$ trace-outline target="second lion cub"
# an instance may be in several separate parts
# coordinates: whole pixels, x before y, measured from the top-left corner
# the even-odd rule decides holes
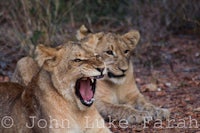
[[[93,46],[93,50],[102,57],[106,65],[107,69],[107,74],[105,78],[97,84],[96,107],[103,117],[110,117],[118,120],[125,119],[129,121],[129,123],[140,123],[144,120],[146,116],[150,117],[155,120],[156,119],[167,119],[171,113],[166,109],[157,107],[144,98],[144,97],[140,92],[136,85],[135,79],[133,74],[134,70],[133,65],[131,59],[131,53],[135,48],[140,38],[140,35],[138,31],[132,30],[125,34],[121,35],[113,33],[106,33],[102,32],[96,33],[87,33],[87,27],[82,26],[77,33],[77,38],[82,41],[82,45],[88,45],[89,42]]]

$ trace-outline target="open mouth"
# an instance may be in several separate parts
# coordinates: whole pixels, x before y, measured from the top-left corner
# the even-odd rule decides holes
[[[103,75],[99,75],[101,76],[89,77],[85,77],[81,78],[76,81],[75,90],[75,92],[77,96],[80,100],[82,104],[89,107],[93,104],[94,100],[94,96],[96,87],[96,79],[103,78]]]
[[[113,74],[112,72],[108,72],[108,77],[111,78],[120,78],[125,76],[125,74],[117,75]]]

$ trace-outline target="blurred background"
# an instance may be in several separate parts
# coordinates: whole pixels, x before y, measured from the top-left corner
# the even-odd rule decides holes
[[[101,31],[122,34],[127,32],[132,29],[137,29],[141,34],[141,39],[135,50],[133,61],[134,65],[134,73],[137,84],[142,94],[154,104],[158,106],[170,109],[171,113],[171,118],[186,120],[186,125],[189,125],[189,117],[194,118],[200,122],[200,70],[200,0],[0,0],[0,81],[9,81],[15,68],[17,61],[22,57],[27,55],[32,56],[35,46],[40,43],[52,46],[56,46],[70,40],[76,40],[75,37],[76,30],[83,24],[87,26],[92,32],[96,32]],[[117,133],[132,133],[141,131],[151,133],[178,133],[182,132],[193,133],[199,133],[199,128],[194,129],[190,128],[179,128],[166,130],[164,129],[154,129],[150,123],[150,128],[145,129],[139,128],[128,127],[124,129],[111,127],[111,130]],[[162,125],[167,125],[164,121]]]
[[[75,32],[83,23],[93,32],[102,31],[109,31],[119,33],[123,33],[128,31],[131,29],[136,29],[140,31],[141,37],[140,45],[136,51],[138,53],[147,46],[151,46],[155,42],[159,42],[164,44],[165,40],[174,35],[195,35],[199,36],[200,32],[200,0],[123,0],[51,0],[1,0],[0,5],[0,75],[12,75],[8,70],[14,70],[12,63],[16,63],[19,58],[25,55],[31,55],[36,45],[40,43],[47,45],[57,45],[69,40],[73,40]]]

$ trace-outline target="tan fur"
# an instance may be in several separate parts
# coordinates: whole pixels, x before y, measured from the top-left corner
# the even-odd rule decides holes
[[[75,84],[76,80],[82,77],[87,77],[96,76],[102,74],[96,68],[104,68],[104,64],[101,59],[96,57],[91,51],[86,50],[79,45],[71,42],[70,42],[58,48],[50,48],[39,45],[36,50],[36,61],[32,60],[30,57],[22,59],[17,65],[21,67],[17,70],[22,70],[23,65],[28,62],[28,66],[32,66],[36,62],[38,66],[35,71],[34,75],[28,75],[30,76],[26,81],[33,77],[33,78],[27,86],[27,87],[22,86],[16,83],[0,83],[0,99],[1,97],[0,106],[0,116],[1,120],[6,116],[10,116],[13,120],[14,125],[10,128],[6,128],[1,124],[0,128],[0,132],[4,133],[13,132],[30,133],[34,132],[47,133],[51,132],[52,133],[108,133],[110,132],[108,128],[104,126],[104,121],[96,109],[93,105],[89,107],[82,104],[78,98],[75,94]],[[30,126],[34,124],[34,128],[27,128],[27,126]],[[80,59],[85,61],[75,61],[75,59]],[[30,71],[32,67],[25,69]],[[33,118],[35,118],[35,122],[33,122]],[[26,74],[33,74],[32,72]],[[46,125],[44,121],[47,121]],[[45,128],[41,128],[42,125]]]
[[[99,33],[90,34],[86,35],[85,33],[77,38],[82,40],[83,45],[89,42],[97,42],[93,43],[96,53],[101,55],[107,66],[108,73],[106,77],[103,81],[98,82],[97,87],[96,104],[95,104],[99,112],[105,117],[111,116],[114,119],[127,119],[131,123],[139,123],[143,121],[145,116],[150,116],[154,119],[164,119],[168,118],[170,114],[167,109],[160,108],[155,106],[145,99],[143,95],[140,92],[136,85],[135,80],[133,73],[133,65],[131,61],[131,53],[134,49],[138,42],[140,37],[140,35],[138,31],[133,30],[123,35],[120,35],[112,33],[102,33],[101,31],[101,35],[99,38]],[[109,77],[109,72],[111,72],[115,75],[126,75],[123,77]],[[80,35],[81,31],[80,29],[78,34]]]
[[[77,35],[77,39],[81,40],[81,45],[87,49],[94,51],[94,53],[101,56],[106,64],[108,72],[112,72],[116,75],[125,75],[125,77],[117,78],[109,78],[108,75],[102,80],[97,83],[96,102],[96,106],[99,112],[105,117],[111,116],[114,119],[127,119],[131,123],[139,123],[143,121],[145,116],[150,116],[154,119],[165,119],[169,117],[170,113],[167,109],[160,108],[155,106],[145,99],[143,95],[140,92],[136,85],[134,76],[133,74],[134,70],[133,65],[131,61],[131,53],[136,46],[140,38],[140,35],[138,31],[133,30],[123,35],[120,35],[112,33],[105,33],[101,32],[97,33],[87,33],[87,28],[83,26],[79,29]],[[25,66],[21,63],[16,67],[21,67],[21,70],[30,71],[30,69]],[[107,51],[112,51],[113,55],[108,54]],[[22,73],[19,70],[18,73]],[[125,50],[129,50],[128,52]],[[23,76],[22,78],[27,76]]]

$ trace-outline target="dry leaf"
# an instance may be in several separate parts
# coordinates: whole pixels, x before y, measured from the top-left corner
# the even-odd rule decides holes
[[[197,108],[193,110],[196,112],[200,112],[200,107]]]
[[[147,84],[143,86],[142,85],[141,91],[145,92],[146,91],[157,91],[158,88],[156,84],[150,83],[151,84]]]

